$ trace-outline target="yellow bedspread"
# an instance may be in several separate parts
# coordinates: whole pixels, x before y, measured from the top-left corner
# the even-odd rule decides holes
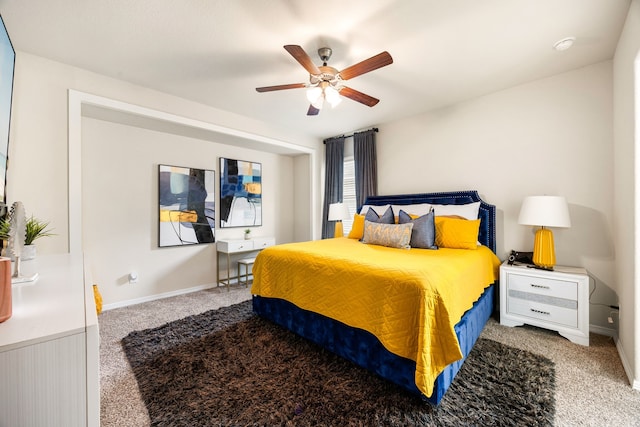
[[[445,366],[463,357],[453,327],[479,297],[485,288],[497,279],[500,262],[490,249],[483,246],[475,250],[445,249],[434,250],[420,249],[397,249],[365,244],[353,239],[338,238],[280,245],[264,249],[257,257],[253,269],[254,279],[252,294],[288,300],[300,308],[327,316],[353,327],[364,329],[374,334],[391,353],[416,361],[415,381],[417,388],[427,396],[431,396],[435,379]]]

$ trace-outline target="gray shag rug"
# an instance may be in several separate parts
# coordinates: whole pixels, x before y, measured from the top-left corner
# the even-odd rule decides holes
[[[124,349],[137,381],[153,426],[236,426],[245,425],[268,426],[308,425],[319,426],[381,425],[390,426],[423,425],[457,425],[546,426],[554,424],[555,364],[546,358],[487,339],[479,339],[442,401],[434,407],[391,383],[253,314],[250,301],[242,303],[192,316],[156,328],[133,332],[123,339]]]

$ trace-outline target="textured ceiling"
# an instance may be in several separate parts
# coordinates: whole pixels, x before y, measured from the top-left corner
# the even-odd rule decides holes
[[[16,49],[106,75],[318,137],[326,137],[363,128],[450,105],[482,95],[612,58],[629,6],[629,0],[325,0],[321,2],[299,0],[0,0],[0,10]],[[255,87],[308,82],[308,74],[282,47],[287,44],[300,44],[319,66],[318,47],[328,46],[334,50],[329,64],[339,70],[386,50],[393,56],[394,64],[350,80],[348,86],[382,100],[372,109],[345,98],[335,109],[324,108],[318,116],[306,117],[308,103],[302,89],[257,94]],[[577,43],[569,50],[560,53],[551,48],[555,40],[574,35]]]

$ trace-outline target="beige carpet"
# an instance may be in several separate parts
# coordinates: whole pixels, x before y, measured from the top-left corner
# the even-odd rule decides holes
[[[507,328],[490,319],[481,336],[546,356],[556,362],[556,412],[555,425],[563,426],[640,426],[640,392],[631,389],[618,356],[613,339],[591,333],[591,346],[584,347],[572,343],[553,332],[531,327]],[[247,288],[239,287],[229,290],[217,288],[104,312],[99,318],[101,341],[101,427],[122,426],[132,427],[149,425],[149,420],[135,381],[119,341],[130,332],[158,326],[194,314],[247,300],[251,297]]]

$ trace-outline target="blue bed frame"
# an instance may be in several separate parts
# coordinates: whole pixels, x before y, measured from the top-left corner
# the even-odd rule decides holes
[[[253,312],[290,330],[408,390],[421,395],[415,384],[414,374],[416,365],[414,361],[400,357],[386,350],[374,335],[361,329],[353,328],[333,319],[299,308],[286,300],[253,296]],[[429,397],[423,396],[431,404],[437,405],[443,397],[493,312],[495,297],[495,283],[487,288],[471,309],[466,312],[455,328],[464,358],[447,366],[435,381],[433,394]],[[481,221],[479,241],[495,253],[495,206],[483,202],[476,191],[447,192],[369,197],[364,204],[371,205],[404,205],[421,203],[442,204],[465,204],[480,201],[479,217]]]

